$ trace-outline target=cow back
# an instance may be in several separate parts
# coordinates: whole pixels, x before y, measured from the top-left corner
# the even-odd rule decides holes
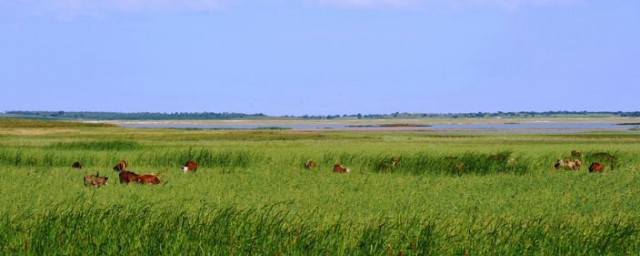
[[[144,184],[159,184],[160,182],[159,178],[155,175],[151,174],[141,174],[143,175],[139,175],[139,183]]]
[[[134,182],[139,182],[139,175],[129,171],[121,171],[119,175],[120,184],[121,183],[125,183],[123,184]]]

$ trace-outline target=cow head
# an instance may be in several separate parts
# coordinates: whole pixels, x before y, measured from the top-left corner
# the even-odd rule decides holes
[[[128,167],[128,163],[125,160],[121,160],[112,168],[116,171],[123,172],[121,171],[126,171]]]
[[[81,163],[79,162],[75,162],[72,164],[72,168],[81,169],[82,167]]]

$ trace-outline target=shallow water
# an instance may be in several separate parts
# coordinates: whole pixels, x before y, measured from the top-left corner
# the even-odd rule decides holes
[[[249,122],[237,123],[173,123],[158,122],[154,123],[133,123],[121,124],[122,127],[141,128],[164,128],[187,129],[274,129],[309,130],[411,130],[460,133],[466,132],[477,133],[566,133],[584,132],[605,131],[626,131],[636,126],[619,125],[615,122],[532,122],[510,123],[468,123],[460,124],[456,123],[446,124],[434,124],[426,126],[385,126],[382,124],[371,124],[363,125],[355,123],[276,123],[253,123]]]

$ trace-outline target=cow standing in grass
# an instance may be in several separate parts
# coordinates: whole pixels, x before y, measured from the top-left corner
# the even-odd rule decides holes
[[[578,158],[582,158],[582,156],[583,156],[581,151],[577,150],[572,150],[571,153],[571,157]]]
[[[396,166],[399,162],[399,157],[396,155],[391,156],[393,157],[386,157],[381,160],[377,163],[376,168],[380,171],[392,171]]]
[[[136,183],[140,182],[139,181],[139,175],[133,172],[127,171],[120,171],[119,175],[119,179],[121,184]]]
[[[606,152],[597,152],[590,155],[589,154],[589,159],[593,161],[596,161],[606,165],[609,166],[611,170],[614,170],[617,165],[618,161],[617,162],[617,157],[613,155]]]
[[[85,186],[90,186],[98,187],[106,184],[108,180],[108,177],[104,176],[99,176],[99,173],[96,173],[96,175],[88,175],[84,176],[84,182]]]
[[[349,173],[350,171],[350,169],[342,165],[343,164],[336,163],[335,165],[334,163],[333,172],[336,173]]]
[[[596,172],[600,173],[604,171],[604,170],[605,165],[599,162],[593,162],[589,167],[589,172]]]
[[[197,162],[190,160],[184,164],[182,168],[184,173],[191,172],[195,172],[198,168]]]
[[[311,160],[307,160],[304,164],[305,169],[310,170],[315,168],[316,167],[316,163],[310,159]]]
[[[577,159],[574,159],[566,158],[564,159],[557,159],[553,166],[553,170],[557,170],[561,168],[569,170],[576,170],[580,169],[581,165],[581,160]]]
[[[82,166],[80,162],[75,162],[72,164],[72,168],[78,169],[82,169]]]

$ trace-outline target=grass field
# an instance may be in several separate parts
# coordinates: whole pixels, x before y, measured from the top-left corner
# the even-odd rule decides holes
[[[0,255],[276,255],[636,255],[640,250],[640,135],[636,132],[616,133],[545,134],[446,134],[406,131],[346,131],[126,129],[107,125],[30,121],[0,120]],[[157,173],[163,182],[159,185],[121,185],[112,168],[119,159],[126,159],[135,173]],[[555,159],[567,157],[574,148],[583,151],[583,166],[577,171],[551,170]],[[587,168],[597,152],[607,152],[616,156],[615,170],[608,164],[603,174],[588,173]],[[83,175],[97,173],[110,177],[108,185],[96,188],[83,186]],[[184,174],[179,168],[189,158],[201,164],[196,173]],[[335,174],[330,170],[337,161],[351,168],[351,174]],[[303,169],[303,162],[311,158],[319,165],[313,170]],[[395,154],[400,162],[392,168],[387,163]],[[72,169],[71,164],[76,161],[83,163],[83,170]]]

